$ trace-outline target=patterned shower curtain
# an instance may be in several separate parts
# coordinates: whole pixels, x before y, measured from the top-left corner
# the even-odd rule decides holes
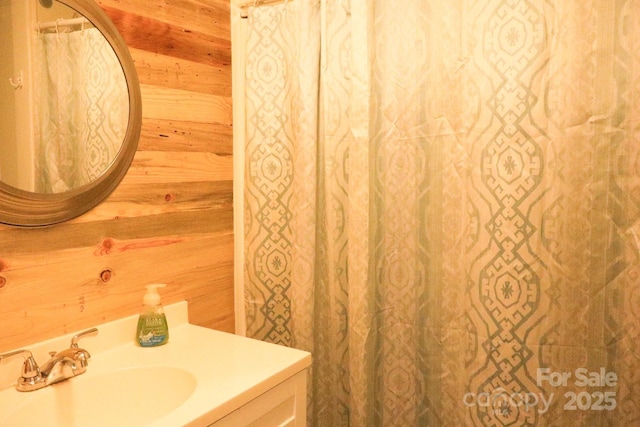
[[[120,149],[128,124],[128,93],[123,71],[115,53],[103,35],[95,27],[69,32],[56,31],[39,35],[37,46],[37,79],[35,103],[36,117],[36,191],[46,193],[64,192],[84,185],[99,177],[108,168]]]
[[[252,8],[248,20],[246,81],[245,214],[245,299],[248,336],[312,351],[309,426],[616,426],[640,424],[640,36],[640,2],[633,0],[489,0],[481,2],[465,0],[291,0],[281,5]]]

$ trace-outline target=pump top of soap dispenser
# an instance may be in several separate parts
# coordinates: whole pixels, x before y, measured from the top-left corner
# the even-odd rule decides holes
[[[146,286],[147,291],[143,298],[143,304],[147,306],[157,306],[161,304],[161,299],[159,293],[157,292],[157,288],[161,288],[167,286],[164,284],[151,284]]]

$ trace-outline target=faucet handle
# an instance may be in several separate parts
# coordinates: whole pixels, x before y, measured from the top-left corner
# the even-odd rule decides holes
[[[86,330],[77,334],[77,335],[73,336],[71,340],[71,348],[78,348],[78,341],[82,338],[89,336],[93,336],[98,334],[98,329],[96,328],[92,328],[87,330]]]
[[[22,369],[22,373],[16,384],[16,388],[20,391],[32,389],[40,383],[44,381],[39,368],[32,354],[29,350],[18,350],[0,355],[0,364],[6,363],[16,358],[20,357],[24,358],[24,361]]]
[[[88,359],[91,357],[89,352],[83,349],[78,347],[78,341],[82,338],[89,336],[94,336],[98,334],[98,328],[92,328],[87,330],[83,331],[72,337],[70,350],[73,350],[72,358],[74,362],[78,362],[78,366],[75,368],[77,373],[81,373],[85,371],[88,364]]]
[[[0,355],[0,364],[6,363],[16,358],[21,357],[25,360],[23,365],[22,374],[22,378],[29,379],[40,376],[40,370],[32,354],[29,350],[17,350],[12,352],[3,354]]]

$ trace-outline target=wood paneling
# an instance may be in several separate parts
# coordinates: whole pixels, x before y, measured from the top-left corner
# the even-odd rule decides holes
[[[133,164],[122,182],[109,198],[87,214],[66,223],[35,229],[0,226],[0,352],[139,312],[145,284],[168,283],[162,291],[164,304],[185,300],[189,302],[191,323],[233,332],[233,245],[231,56],[229,0],[97,0],[99,4],[112,19],[130,48],[141,81],[143,108],[142,134]]]

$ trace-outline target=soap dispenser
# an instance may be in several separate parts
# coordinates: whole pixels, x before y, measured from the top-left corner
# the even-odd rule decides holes
[[[167,343],[169,338],[168,326],[166,318],[157,289],[166,286],[165,284],[152,284],[147,286],[147,291],[143,299],[144,306],[143,311],[140,315],[138,321],[136,339],[139,345],[143,347],[153,347],[163,345]]]

